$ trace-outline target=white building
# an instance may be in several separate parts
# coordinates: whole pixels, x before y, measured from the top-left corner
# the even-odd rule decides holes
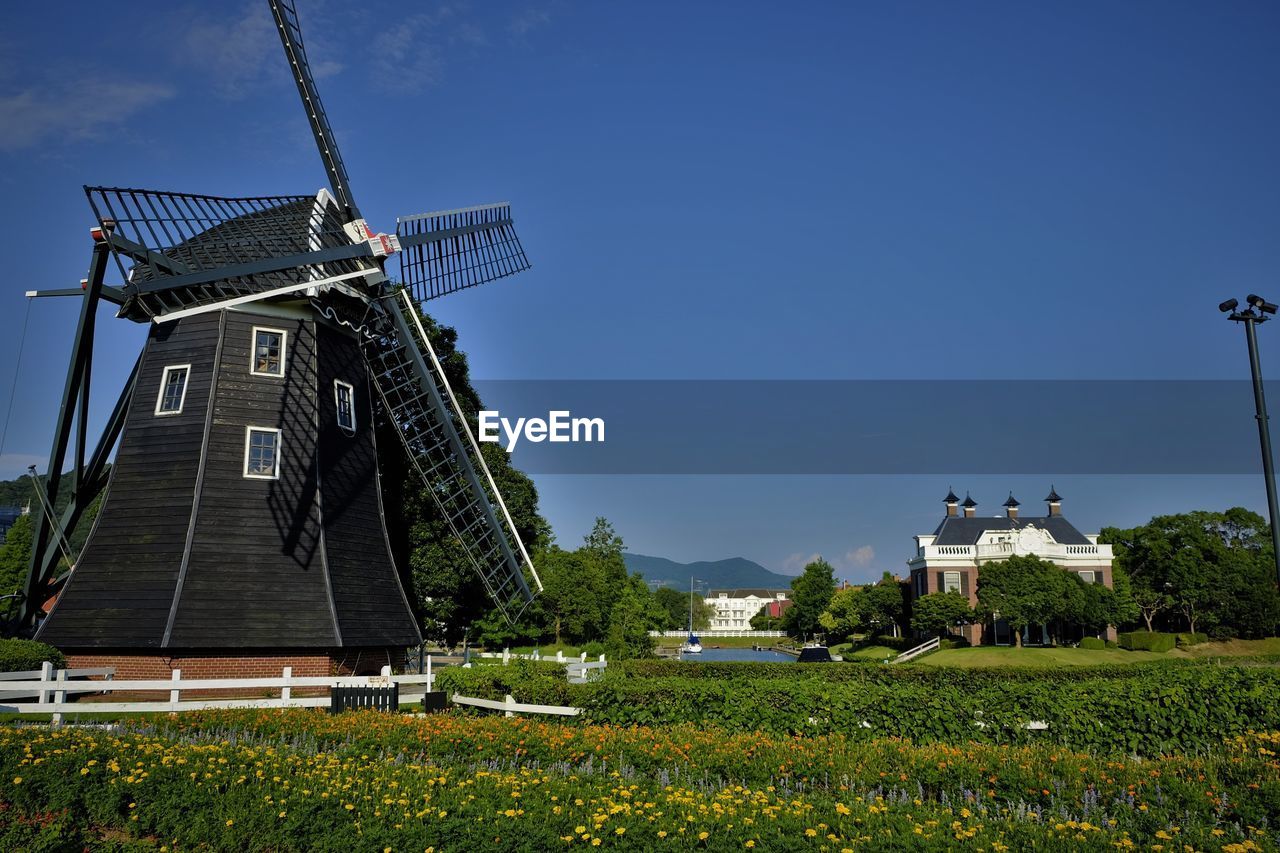
[[[746,589],[711,590],[705,600],[716,612],[711,621],[710,630],[751,630],[750,620],[766,605],[773,604],[775,610],[779,612],[789,606],[780,602],[789,602],[788,596],[791,590],[774,590],[756,588]]]

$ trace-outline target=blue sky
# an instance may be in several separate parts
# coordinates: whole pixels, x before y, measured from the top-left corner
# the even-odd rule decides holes
[[[1216,302],[1252,291],[1280,297],[1280,98],[1280,7],[1266,3],[937,3],[851,4],[345,3],[299,0],[305,38],[362,209],[373,225],[390,230],[397,215],[504,199],[512,202],[532,271],[429,306],[440,320],[457,326],[478,378],[1218,379],[1246,376],[1242,334],[1215,315]],[[17,4],[0,39],[0,221],[10,245],[8,286],[0,290],[0,403],[6,400],[29,288],[73,286],[88,262],[86,182],[234,195],[313,192],[324,178],[263,2],[95,4]],[[563,542],[575,542],[597,513],[610,516],[634,550],[687,560],[743,555],[782,570],[822,552],[854,579],[902,566],[914,533],[932,530],[949,484],[994,508],[1011,488],[1029,508],[1055,483],[1079,527],[1140,523],[1154,513],[1264,503],[1261,477],[1063,477],[1047,446],[1042,477],[828,477],[538,477],[544,509]],[[10,476],[45,458],[77,306],[45,300],[34,304],[0,474]],[[100,418],[135,355],[145,330],[104,315],[99,351]],[[1264,370],[1280,377],[1280,340],[1263,328]],[[965,412],[931,412],[922,400],[922,416],[954,419],[956,442],[964,442]],[[1250,418],[1248,397],[1223,417]]]

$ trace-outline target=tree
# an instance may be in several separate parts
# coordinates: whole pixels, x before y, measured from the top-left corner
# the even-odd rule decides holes
[[[769,605],[765,605],[751,618],[749,623],[752,630],[765,631],[773,631],[782,630],[784,621],[783,616],[776,617],[770,616]]]
[[[905,608],[902,585],[887,570],[876,584],[863,588],[864,594],[861,598],[863,621],[872,636],[880,634],[902,624]]]
[[[581,549],[572,552],[553,547],[542,554],[539,566],[545,590],[538,599],[546,616],[549,630],[556,644],[567,641],[574,643],[600,639],[609,614],[604,602],[612,598],[599,563],[583,554]]]
[[[1176,611],[1191,632],[1217,624],[1230,625],[1249,637],[1270,634],[1280,622],[1280,594],[1276,591],[1269,527],[1258,514],[1239,507],[1220,512],[1202,511],[1155,517],[1148,524],[1128,530],[1105,528],[1099,540],[1114,545],[1117,568],[1125,573],[1132,587],[1132,597],[1150,631],[1161,612]]]
[[[665,630],[679,630],[688,628],[691,598],[690,593],[668,587],[661,587],[654,592],[654,598],[658,605],[662,607],[666,615],[661,628]],[[701,597],[694,595],[692,599],[692,626],[694,631],[701,631],[709,627],[716,610]]]
[[[980,611],[988,618],[1005,620],[1014,632],[1016,646],[1021,646],[1021,632],[1033,624],[1047,624],[1058,612],[1054,596],[1063,589],[1056,574],[1063,571],[1056,566],[1032,555],[1011,557],[1004,560],[984,564],[978,574],[977,595]]]
[[[7,533],[0,549],[0,595],[9,595],[19,590],[25,580],[31,558],[33,533],[30,514],[20,515]],[[9,599],[0,604],[0,613],[6,612],[15,600]]]
[[[805,566],[801,575],[791,582],[793,605],[784,613],[784,627],[791,636],[806,639],[821,627],[820,617],[830,604],[835,591],[834,568],[820,557]]]
[[[922,596],[914,602],[911,620],[911,628],[921,633],[945,636],[951,627],[971,623],[975,615],[966,596],[956,591],[932,593]]]
[[[656,640],[648,633],[661,623],[666,614],[649,593],[641,575],[637,573],[627,579],[610,613],[609,626],[605,641],[606,654],[612,659],[621,660],[651,656]]]
[[[865,628],[864,615],[865,609],[863,600],[866,596],[865,587],[851,587],[834,592],[827,609],[819,616],[819,622],[832,640],[842,640]]]

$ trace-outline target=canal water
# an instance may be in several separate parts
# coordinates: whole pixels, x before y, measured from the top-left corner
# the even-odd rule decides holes
[[[705,649],[701,654],[682,655],[681,660],[714,662],[729,661],[750,661],[791,662],[795,660],[793,656],[778,652],[766,650],[758,651],[747,648],[726,648],[724,649]]]

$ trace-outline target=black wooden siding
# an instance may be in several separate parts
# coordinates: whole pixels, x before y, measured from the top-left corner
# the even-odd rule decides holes
[[[136,389],[113,468],[111,483],[95,529],[53,613],[40,629],[40,640],[62,647],[159,647],[163,638],[184,549],[201,449],[220,321],[218,314],[208,314],[153,327],[148,339]],[[154,414],[165,366],[191,363],[182,413],[158,417]]]
[[[343,643],[351,647],[417,643],[417,631],[388,549],[380,502],[370,389],[363,357],[355,340],[341,331],[319,326],[320,447],[322,507],[326,533],[326,555]],[[337,426],[335,379],[353,385],[356,434],[350,435]]]
[[[147,347],[139,393],[133,400],[106,503],[96,531],[60,601],[41,631],[41,639],[68,648],[325,648],[415,644],[419,637],[388,552],[379,503],[369,390],[356,341],[309,320],[220,312],[154,328]],[[247,426],[281,429],[279,480],[254,479],[243,476]],[[254,326],[288,331],[284,378],[251,375],[250,354]],[[164,365],[193,363],[183,414],[156,418],[154,408]],[[349,437],[336,427],[333,378],[348,380],[356,389],[358,433]]]

